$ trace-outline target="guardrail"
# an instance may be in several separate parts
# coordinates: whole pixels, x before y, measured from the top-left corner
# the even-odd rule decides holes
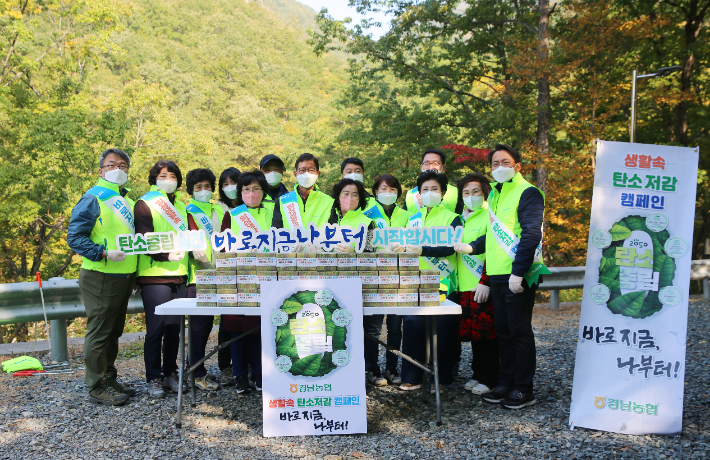
[[[79,287],[76,279],[53,278],[43,282],[43,291],[48,319],[50,323],[52,359],[63,362],[67,357],[67,324],[66,320],[86,316],[85,308],[81,300]],[[43,321],[44,317],[38,284],[34,282],[0,284],[0,325]],[[555,310],[559,308],[559,291],[567,289],[583,288],[586,267],[549,267],[551,274],[543,276],[543,281],[539,286],[540,290],[550,291],[551,308]],[[691,262],[691,280],[703,280],[703,291],[705,299],[710,299],[710,260],[696,260]],[[130,298],[128,306],[128,313],[132,314],[144,312],[141,296],[137,295]]]

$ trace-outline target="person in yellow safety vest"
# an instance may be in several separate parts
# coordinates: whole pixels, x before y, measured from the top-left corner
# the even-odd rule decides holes
[[[118,342],[124,328],[127,305],[134,286],[138,256],[128,254],[117,247],[117,235],[135,233],[134,214],[134,202],[126,196],[128,191],[124,186],[128,178],[130,159],[126,153],[118,149],[108,149],[100,154],[98,166],[98,180],[95,186],[87,191],[73,209],[67,232],[67,242],[70,248],[82,257],[82,264],[79,276],[79,285],[87,316],[87,328],[84,346],[84,355],[86,371],[84,380],[89,389],[89,398],[91,402],[109,405],[119,405],[125,403],[136,391],[117,382],[117,371],[115,364],[118,352]]]
[[[266,192],[266,196],[264,200],[264,205],[271,208],[273,210],[278,202],[280,197],[288,193],[288,190],[282,182],[282,178],[285,171],[285,166],[282,160],[277,155],[269,154],[263,157],[260,162],[260,170],[264,174],[269,186]]]
[[[359,158],[353,157],[349,157],[341,162],[341,179],[351,179],[364,184],[364,163]],[[377,203],[375,199],[365,189],[366,207],[362,210],[366,211],[374,207]],[[334,218],[336,210],[334,206],[331,216],[331,220]]]
[[[461,305],[462,313],[458,328],[457,357],[456,362],[460,361],[461,351],[461,341],[470,341],[472,350],[471,369],[473,373],[472,379],[463,388],[477,395],[485,394],[496,386],[500,368],[498,346],[494,328],[494,315],[492,303],[489,297],[490,289],[490,281],[485,269],[485,253],[477,256],[457,253],[458,290],[449,299]],[[473,241],[486,233],[489,221],[487,199],[491,190],[489,180],[480,173],[470,173],[458,181],[459,201],[456,210],[461,216],[464,222],[463,241]]]
[[[373,219],[377,228],[386,228],[407,227],[412,214],[396,205],[402,194],[402,187],[397,178],[389,174],[383,174],[376,178],[372,187],[372,193],[376,203],[363,213]],[[395,350],[400,350],[402,339],[402,324],[403,316],[399,315],[387,314],[386,318],[387,332],[387,345]],[[387,383],[394,385],[400,385],[402,381],[398,371],[398,356],[388,351],[386,355],[386,365],[382,380],[374,381],[375,385]],[[385,315],[370,315],[365,318],[373,323],[370,327],[372,331],[380,331]],[[369,347],[377,350],[377,343],[367,340],[365,344],[366,354]],[[390,247],[378,248],[378,251],[383,250],[390,251]]]
[[[290,229],[298,227],[307,228],[309,222],[322,229],[329,220],[334,201],[329,195],[319,191],[316,182],[320,175],[319,163],[318,158],[309,153],[302,153],[295,162],[294,175],[298,183],[296,189],[280,197],[280,205],[274,209],[274,227],[279,228],[286,228]]]
[[[521,176],[522,162],[521,155],[513,148],[507,145],[499,144],[488,153],[494,181],[489,199],[489,223],[486,234],[469,243],[460,243],[455,246],[457,252],[463,254],[486,254],[486,269],[491,281],[491,294],[495,317],[495,332],[498,339],[501,367],[497,386],[491,391],[481,395],[485,402],[500,404],[509,409],[519,409],[537,403],[533,391],[533,382],[536,365],[535,341],[531,323],[537,282],[530,268],[541,265],[540,251],[544,213],[544,194]]]
[[[273,226],[273,210],[264,205],[263,201],[269,186],[264,174],[258,170],[242,173],[237,182],[237,206],[224,216],[221,227],[222,232],[229,229],[238,236],[244,228],[253,231],[266,231]],[[246,337],[235,341],[230,344],[232,360],[232,371],[237,393],[241,394],[248,391],[252,388],[259,392],[262,388],[261,339],[261,331],[258,329]],[[223,315],[222,320],[225,328],[234,338],[260,325],[260,317],[236,315]],[[248,368],[251,364],[252,378],[248,379]]]
[[[221,227],[224,211],[221,206],[210,203],[215,186],[216,178],[212,171],[208,169],[200,168],[188,172],[186,176],[186,185],[187,193],[193,197],[186,209],[189,230],[202,230],[205,234],[205,238],[207,246],[206,250],[198,250],[191,253],[189,259],[189,278],[187,284],[187,298],[196,298],[197,291],[196,280],[196,270],[201,269],[209,269],[214,268],[214,260],[211,241],[213,233]],[[189,353],[189,362],[191,366],[204,357],[209,335],[212,329],[214,317],[210,316],[199,315],[190,317],[192,334]],[[208,375],[203,363],[194,372],[195,386],[204,391],[218,391],[220,387],[213,375]]]
[[[462,225],[460,216],[442,206],[442,197],[446,194],[448,186],[446,176],[435,171],[426,171],[417,178],[417,186],[421,193],[422,202],[426,210],[425,217],[420,211],[410,218],[410,222],[413,226],[432,227],[449,226],[456,228]],[[437,268],[440,272],[442,280],[446,281],[450,280],[449,285],[455,288],[456,279],[455,254],[453,247],[434,247],[405,245],[395,247],[394,250],[400,252],[417,252],[420,256],[420,269]],[[456,320],[450,315],[436,316],[439,342],[438,356],[440,383],[447,386],[453,382],[453,338],[456,333]],[[403,337],[402,352],[413,358],[423,361],[425,357],[424,335],[425,327],[425,316],[405,315],[403,321]],[[402,361],[402,383],[399,388],[405,391],[415,390],[421,387],[422,377],[422,370],[407,361]]]
[[[144,348],[144,356],[148,395],[155,398],[164,398],[164,390],[177,392],[179,387],[176,361],[179,349],[179,336],[181,316],[175,315],[166,316],[154,314],[156,307],[171,300],[186,297],[186,284],[188,277],[188,259],[183,251],[174,251],[169,253],[162,253],[139,256],[137,281],[141,288],[146,324],[146,332]],[[144,234],[151,232],[173,232],[176,236],[178,231],[188,231],[186,205],[179,199],[182,192],[176,191],[182,185],[182,175],[177,165],[173,161],[160,160],[149,171],[148,182],[151,186],[150,191],[138,200],[135,207],[136,233]]]
[[[421,165],[421,172],[436,172],[444,174],[446,170],[446,156],[441,150],[435,149],[428,149],[422,154]],[[423,203],[419,188],[415,187],[407,192],[405,199],[404,209],[414,214],[420,211],[424,217],[426,216],[427,208]],[[458,197],[457,187],[448,187],[446,192],[443,196],[441,206],[454,213]]]

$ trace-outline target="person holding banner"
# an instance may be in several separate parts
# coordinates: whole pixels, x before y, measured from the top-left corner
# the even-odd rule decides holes
[[[265,231],[273,226],[273,211],[262,203],[269,186],[264,174],[258,170],[240,174],[237,183],[237,206],[224,216],[221,228],[222,233],[229,228],[237,237],[243,229],[249,229],[256,232]],[[236,384],[236,391],[240,394],[253,388],[257,391],[261,391],[262,386],[261,355],[261,330],[257,329],[246,337],[235,341],[230,344],[232,362],[233,378]],[[231,339],[260,326],[260,318],[256,316],[228,315],[223,315],[222,319],[225,329],[231,333]],[[248,365],[252,366],[252,379],[248,377]]]
[[[155,307],[171,300],[186,297],[186,286],[188,271],[188,259],[182,250],[168,253],[140,255],[138,261],[138,283],[141,287],[146,323],[146,332],[144,350],[144,357],[149,395],[156,398],[164,398],[164,390],[179,391],[177,357],[179,349],[179,334],[182,317],[177,315],[165,316],[155,314]],[[136,233],[144,234],[150,232],[176,232],[188,230],[186,206],[179,200],[180,192],[176,190],[182,185],[182,175],[178,167],[173,161],[160,160],[150,169],[148,181],[151,186],[150,191],[144,195],[135,204],[135,221]]]
[[[446,157],[444,153],[437,149],[428,149],[422,154],[421,165],[421,172],[436,172],[444,175],[446,168]],[[418,185],[407,192],[405,199],[404,209],[414,214],[420,212],[425,216],[428,206],[424,204]],[[453,213],[457,203],[458,193],[456,187],[448,187],[442,199],[441,205]]]
[[[421,198],[426,209],[423,208],[409,219],[409,225],[413,227],[427,227],[450,226],[454,228],[462,226],[460,216],[443,206],[442,199],[448,188],[446,176],[435,171],[425,171],[417,178],[417,189],[421,191]],[[453,247],[402,246],[396,245],[393,249],[398,252],[417,252],[420,256],[420,269],[439,269],[441,278],[440,290],[452,292],[456,289],[457,276],[456,271],[456,255]],[[454,338],[457,333],[455,319],[450,315],[436,316],[439,341],[438,356],[440,383],[446,385],[453,383],[453,358]],[[403,337],[402,352],[420,361],[424,359],[426,350],[424,346],[425,316],[405,315],[403,321]],[[402,366],[402,384],[399,388],[406,391],[419,389],[422,381],[423,371],[404,359]]]
[[[193,197],[186,209],[189,230],[204,230],[207,246],[206,251],[198,250],[190,254],[189,261],[189,278],[187,284],[187,298],[196,298],[196,270],[214,268],[211,239],[215,228],[220,228],[224,213],[223,207],[209,203],[214,190],[216,178],[211,170],[202,168],[189,171],[186,177],[186,183],[187,193]],[[191,347],[189,351],[189,362],[191,366],[204,357],[207,344],[212,329],[214,316],[191,316],[192,330]],[[203,363],[194,372],[195,386],[204,391],[215,391],[220,388],[213,375],[208,375]]]
[[[280,197],[280,205],[274,209],[274,227],[292,229],[298,227],[306,227],[310,222],[321,228],[329,221],[334,201],[329,195],[319,191],[316,182],[320,174],[318,158],[309,153],[302,153],[295,162],[295,169],[293,173],[296,178],[298,185],[296,189]]]
[[[89,398],[91,402],[109,405],[121,405],[135,394],[135,390],[124,387],[117,381],[117,370],[114,364],[119,350],[118,341],[123,332],[128,301],[134,285],[138,256],[126,254],[117,248],[116,237],[121,234],[135,234],[133,212],[135,203],[126,196],[128,190],[123,186],[128,178],[130,159],[126,153],[118,149],[107,149],[99,156],[99,177],[96,185],[87,191],[73,209],[67,233],[67,242],[70,248],[83,258],[79,278],[79,285],[87,316],[87,328],[84,346],[84,354],[86,371],[84,380],[89,389]]]
[[[485,270],[485,253],[477,256],[458,253],[457,258],[458,290],[449,299],[461,305],[462,315],[459,325],[459,339],[471,342],[472,354],[471,369],[474,377],[463,387],[477,395],[489,392],[496,386],[500,367],[498,348],[494,327],[494,315],[492,303],[490,299],[490,281]],[[456,209],[464,221],[463,241],[473,241],[486,233],[489,221],[487,199],[491,190],[488,179],[480,173],[472,173],[459,180],[457,185],[459,198]],[[458,356],[461,349],[459,340]]]
[[[375,179],[372,190],[375,203],[364,211],[365,215],[373,220],[378,228],[387,228],[406,227],[412,214],[396,205],[396,201],[402,196],[402,187],[397,178],[389,174],[382,174]],[[402,316],[388,314],[386,318],[387,334],[387,345],[396,350],[400,350],[402,339]],[[398,371],[398,356],[388,351],[386,355],[386,363],[384,377],[389,384],[400,385],[402,381]],[[372,315],[367,318],[374,318],[379,317],[379,325],[372,325],[373,329],[381,330],[384,315]],[[389,246],[376,250],[390,250]],[[369,346],[368,342],[364,345]]]
[[[264,174],[269,186],[266,192],[267,195],[264,201],[264,205],[271,208],[273,210],[278,202],[280,197],[288,193],[286,186],[281,181],[285,170],[285,166],[282,160],[277,155],[269,154],[263,157],[260,162],[260,171]]]
[[[483,400],[490,403],[499,403],[510,409],[519,409],[536,403],[533,391],[533,381],[536,365],[535,341],[531,321],[539,274],[547,272],[540,258],[544,209],[544,196],[541,191],[525,180],[520,172],[522,168],[521,155],[512,147],[500,144],[489,152],[488,158],[495,181],[489,199],[489,223],[485,234],[469,244],[460,242],[454,247],[459,254],[486,255],[486,269],[491,281],[491,291],[495,320],[495,332],[498,339],[501,368],[497,386],[491,391],[482,395]]]

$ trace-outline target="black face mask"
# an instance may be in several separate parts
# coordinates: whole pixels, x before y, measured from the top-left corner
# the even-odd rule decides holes
[[[434,173],[441,174],[441,172],[437,169],[429,169],[422,171],[422,175],[424,173]]]

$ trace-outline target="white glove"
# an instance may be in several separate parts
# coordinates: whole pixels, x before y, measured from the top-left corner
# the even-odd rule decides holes
[[[406,245],[406,252],[414,252],[421,256],[422,253],[422,246],[414,245]]]
[[[462,254],[470,254],[473,252],[473,248],[470,244],[462,243],[455,243],[453,247],[456,252]]]
[[[304,248],[304,246],[300,243],[296,243],[293,247],[293,249],[289,252],[294,253],[298,253],[303,252]]]
[[[398,243],[393,243],[391,246],[393,251],[398,253],[406,251],[407,247]]]
[[[479,284],[472,290],[474,293],[474,301],[479,304],[483,304],[488,300],[490,291],[490,287],[483,284]]]
[[[194,252],[193,250],[193,255],[194,259],[199,261],[203,263],[209,263],[209,260],[208,260],[206,251],[202,250],[195,250]]]
[[[126,255],[123,251],[119,250],[107,250],[107,257],[106,255],[107,260],[114,262],[121,262],[125,260],[126,259]]]
[[[168,259],[170,262],[174,262],[181,261],[184,257],[186,252],[182,251],[178,251],[176,252],[172,252],[168,254]]]
[[[336,245],[335,246],[335,252],[342,253],[350,253],[355,252],[355,249],[353,245],[345,243],[340,243]]]
[[[309,253],[316,253],[321,252],[320,247],[319,245],[312,243],[305,243],[304,248],[304,252]]]
[[[510,291],[516,294],[522,293],[524,289],[523,288],[522,284],[523,278],[515,275],[511,274],[509,280],[509,287]]]

